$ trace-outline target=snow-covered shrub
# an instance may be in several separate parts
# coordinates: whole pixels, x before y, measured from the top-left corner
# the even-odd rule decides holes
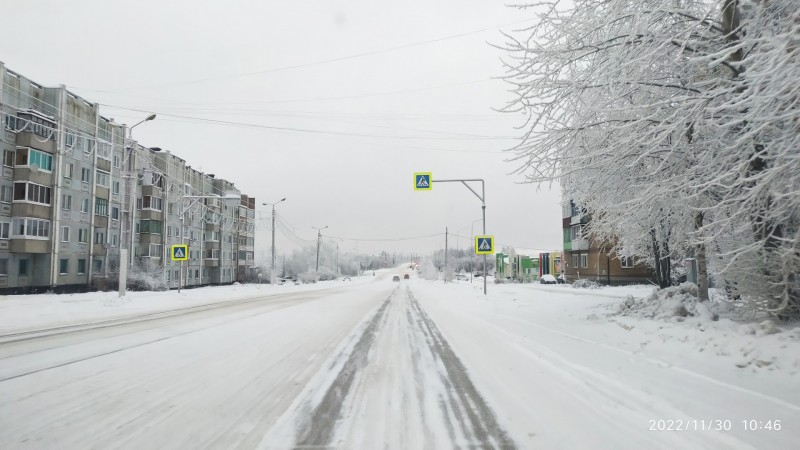
[[[169,289],[165,282],[161,268],[157,267],[149,267],[133,266],[127,276],[127,289],[134,291],[163,291]]]
[[[579,279],[572,284],[572,288],[587,289],[597,289],[602,287],[597,283],[588,279]]]
[[[298,281],[302,282],[304,284],[315,283],[319,280],[319,276],[317,272],[311,271],[307,271],[309,272],[305,272],[298,275]]]
[[[436,268],[433,263],[430,259],[425,259],[422,263],[420,267],[420,277],[426,280],[437,280],[439,277],[439,272]]]
[[[706,320],[718,320],[719,316],[710,310],[710,301],[698,302],[698,287],[693,283],[686,282],[678,286],[657,290],[646,298],[637,301],[630,296],[620,304],[619,309],[620,314],[659,319],[671,319],[677,317],[696,317]]]

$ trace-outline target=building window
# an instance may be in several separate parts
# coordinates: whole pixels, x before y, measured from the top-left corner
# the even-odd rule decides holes
[[[16,182],[14,185],[14,201],[24,201],[42,204],[46,205],[50,205],[51,201],[51,194],[52,188],[42,185],[26,182]]]
[[[77,273],[80,274],[85,274],[86,270],[86,259],[78,259],[77,269]]]
[[[39,169],[48,172],[52,171],[53,156],[49,154],[35,149],[18,147],[16,151],[16,166],[35,166]]]
[[[81,212],[84,213],[88,213],[89,211],[89,199],[87,198],[83,198],[81,201]]]
[[[69,242],[70,240],[70,227],[68,226],[62,226],[61,229],[61,242]]]
[[[579,262],[579,255],[577,254],[573,254],[572,257],[572,267],[574,268],[578,268],[580,267]]]
[[[66,162],[64,165],[64,178],[71,179],[73,178],[74,167],[73,163]]]
[[[5,120],[5,129],[15,133],[21,131],[20,125],[20,121],[18,117],[7,114]]]
[[[158,234],[162,234],[163,230],[163,222],[156,220],[141,220],[139,226],[139,232],[141,233]]]
[[[149,251],[148,255],[153,258],[158,258],[162,257],[163,249],[162,244],[156,244],[150,243],[148,251]]]
[[[26,259],[20,259],[18,262],[18,275],[21,276],[27,276],[28,274],[28,260]]]
[[[584,268],[588,268],[588,254],[583,253],[583,254],[580,255],[581,263],[581,267]]]
[[[121,166],[121,160],[119,155],[115,154],[114,156],[113,154],[113,166],[116,168],[120,168]]]
[[[110,240],[110,245],[113,247],[117,247],[118,243],[118,236],[115,234],[113,234],[109,236]]]
[[[0,276],[8,276],[8,272],[9,260],[8,258],[0,258]]]
[[[80,230],[79,228],[78,241],[80,243],[88,243],[88,229],[82,228]]]
[[[97,244],[105,244],[106,242],[106,234],[105,236],[106,229],[102,228],[96,228],[95,231],[95,238],[94,243]]]
[[[96,198],[95,210],[95,214],[101,216],[108,216],[109,210],[109,205],[107,199],[100,198]]]
[[[69,263],[68,265],[69,260],[67,259],[60,259],[59,264],[59,274],[62,275],[68,274],[68,269]]]
[[[103,265],[103,261],[99,259],[94,259],[93,262],[93,272],[95,273],[99,273],[102,269]]]
[[[635,263],[634,262],[634,258],[632,257],[621,257],[620,260],[622,269],[623,268],[633,268]]]
[[[81,182],[88,183],[90,182],[91,174],[91,172],[89,168],[81,168]]]
[[[113,206],[111,208],[111,215],[110,215],[112,220],[119,220],[119,207]]]
[[[572,240],[578,240],[582,238],[582,225],[575,225],[571,227],[571,232]]]
[[[4,203],[11,203],[13,199],[13,191],[14,193],[13,187],[9,186],[3,186],[0,190],[0,200]]]
[[[0,222],[0,239],[9,239],[10,237],[11,222]]]
[[[4,153],[3,166],[9,167],[13,167],[14,165],[15,156],[15,152],[11,150],[4,150]]]
[[[113,181],[112,184],[112,193],[118,195],[120,192],[120,182],[118,181]]]
[[[71,202],[72,196],[67,194],[63,194],[62,197],[62,209],[68,211],[71,209]]]
[[[147,209],[162,211],[163,209],[163,202],[162,198],[150,196],[144,196],[142,199],[142,208]]]
[[[43,239],[49,239],[50,235],[50,221],[48,220],[32,218],[12,218],[12,237]]]
[[[110,173],[99,170],[96,170],[96,174],[95,181],[96,185],[108,188],[110,185]]]

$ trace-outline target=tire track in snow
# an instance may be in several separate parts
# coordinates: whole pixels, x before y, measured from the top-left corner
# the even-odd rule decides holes
[[[485,449],[517,449],[516,445],[506,432],[498,423],[493,411],[478,392],[468,375],[466,369],[445,339],[434,322],[420,306],[408,287],[406,291],[410,304],[409,320],[414,319],[419,330],[424,334],[430,348],[436,356],[444,370],[440,375],[442,381],[447,389],[447,402],[441,403],[445,417],[454,416],[460,426],[462,432],[471,443],[470,447]],[[448,432],[453,436],[455,432],[450,428]]]
[[[333,439],[337,419],[342,415],[343,404],[350,391],[357,373],[368,363],[368,355],[377,334],[379,325],[394,294],[396,289],[382,304],[364,329],[358,341],[352,349],[349,356],[336,378],[326,392],[321,401],[298,431],[296,437],[296,448],[326,448]]]
[[[318,379],[333,381],[308,386],[309,390],[299,398],[300,404],[287,418],[294,426],[293,448],[331,448],[375,438],[375,433],[364,437],[364,430],[380,430],[384,448],[403,448],[407,445],[437,448],[517,449],[516,444],[499,424],[494,413],[479,393],[467,374],[467,370],[453,351],[433,321],[421,307],[407,287],[404,296],[396,289],[355,332],[327,370],[318,374]],[[381,405],[388,393],[394,393],[392,405]],[[422,437],[413,437],[415,445],[407,441],[415,433],[424,433]],[[275,444],[274,439],[266,438],[261,444]],[[393,367],[397,364],[411,366],[405,369]],[[406,417],[415,413],[419,414],[417,418]]]

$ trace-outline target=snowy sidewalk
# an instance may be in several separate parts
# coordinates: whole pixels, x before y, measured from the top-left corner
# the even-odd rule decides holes
[[[681,323],[610,315],[627,294],[648,295],[650,288],[628,288],[574,289],[568,286],[492,285],[486,298],[477,286],[464,283],[446,285],[419,280],[413,287],[423,308],[429,313],[466,367],[477,387],[522,448],[754,448],[791,449],[800,441],[800,391],[798,387],[800,363],[800,328],[789,327],[776,334],[752,334],[755,325],[736,323],[726,319],[710,323],[691,318]],[[747,358],[770,363],[742,365]]]

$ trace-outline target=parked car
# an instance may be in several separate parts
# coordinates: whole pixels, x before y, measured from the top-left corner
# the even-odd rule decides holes
[[[540,281],[541,284],[557,284],[558,282],[556,278],[553,275],[549,274],[545,274],[541,276]]]
[[[400,281],[400,277],[398,275],[394,275],[396,276],[393,276],[393,281],[399,282]]]
[[[409,274],[404,274],[404,279],[408,279],[410,278]]]

